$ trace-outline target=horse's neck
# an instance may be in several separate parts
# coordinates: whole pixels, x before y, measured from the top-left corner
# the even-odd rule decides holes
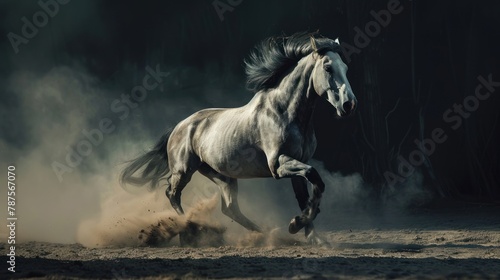
[[[278,87],[274,92],[276,102],[272,102],[280,107],[284,115],[289,123],[294,122],[298,124],[300,128],[306,130],[312,126],[311,122],[317,96],[310,84],[311,74],[315,61],[311,56],[306,56],[298,62],[297,66],[287,75],[282,80]]]

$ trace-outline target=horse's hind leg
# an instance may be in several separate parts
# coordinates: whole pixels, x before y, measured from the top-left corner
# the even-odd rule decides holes
[[[181,205],[181,194],[184,187],[188,184],[191,179],[195,171],[199,168],[200,162],[199,158],[193,155],[183,154],[179,157],[169,157],[171,161],[172,168],[171,169],[171,174],[169,178],[167,178],[167,185],[166,194],[172,206],[179,215],[185,214]]]
[[[238,223],[247,229],[253,231],[262,232],[259,226],[258,226],[241,213],[238,203],[237,197],[238,193],[238,187],[237,180],[233,178],[227,177],[217,172],[208,166],[203,164],[198,171],[205,176],[218,185],[221,191],[222,200],[221,201],[221,209],[224,214]]]
[[[253,231],[262,232],[259,226],[258,226],[247,218],[247,217],[242,214],[239,207],[237,198],[238,190],[237,180],[231,178],[227,185],[219,185],[222,193],[222,200],[221,204],[222,212],[229,217],[247,229]]]
[[[307,208],[309,197],[309,193],[307,187],[307,183],[306,179],[299,177],[293,177],[291,179],[294,192],[300,208],[303,212]],[[328,245],[328,242],[320,237],[316,232],[314,228],[313,222],[309,222],[311,223],[305,225],[305,236],[308,242],[312,244],[323,245]],[[319,207],[317,211],[319,212]]]
[[[171,204],[174,209],[179,215],[183,215],[184,211],[181,205],[181,195],[182,191],[187,184],[191,179],[193,173],[179,172],[175,172],[177,173],[172,173],[171,177],[167,179],[168,181],[167,185],[166,194]]]

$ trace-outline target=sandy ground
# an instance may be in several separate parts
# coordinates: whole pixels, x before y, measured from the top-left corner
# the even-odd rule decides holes
[[[185,248],[175,245],[175,240],[165,247],[86,248],[78,244],[60,244],[37,242],[17,244],[16,273],[7,272],[5,253],[0,258],[3,268],[0,274],[0,279],[41,277],[51,279],[82,278],[126,279],[131,278],[151,279],[168,278],[319,278],[336,279],[353,278],[466,279],[500,279],[500,206],[474,204],[415,209],[403,218],[399,215],[384,214],[384,218],[375,225],[364,222],[367,217],[344,216],[332,220],[331,225],[321,226],[320,231],[331,244],[331,248],[304,245],[301,234],[289,238],[284,229],[273,232],[272,237],[249,234],[241,238],[239,244],[197,248]],[[2,243],[0,247],[4,253],[8,244]]]

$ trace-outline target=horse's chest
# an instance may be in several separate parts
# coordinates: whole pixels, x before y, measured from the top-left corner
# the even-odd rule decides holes
[[[311,130],[304,133],[296,125],[292,125],[286,128],[283,135],[283,142],[282,149],[283,153],[300,161],[307,162],[312,156],[316,148],[316,140],[314,136],[314,132]]]

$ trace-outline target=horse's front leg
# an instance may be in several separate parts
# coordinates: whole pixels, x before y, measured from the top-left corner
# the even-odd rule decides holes
[[[300,208],[303,212],[307,208],[309,199],[309,194],[307,186],[307,180],[301,177],[292,177],[291,180],[294,192]],[[314,228],[313,222],[309,222],[311,223],[305,225],[305,235],[306,239],[309,244],[326,246],[327,248],[330,244],[318,234]],[[320,211],[318,207],[318,214]]]
[[[301,229],[305,226],[311,223],[319,212],[319,207],[321,199],[325,186],[316,169],[313,167],[285,155],[280,155],[278,159],[279,166],[276,171],[277,177],[280,178],[290,177],[288,178],[299,177],[303,177],[313,184],[312,195],[303,211],[301,216],[294,217],[290,223],[289,228],[289,232],[293,234],[297,233]]]

